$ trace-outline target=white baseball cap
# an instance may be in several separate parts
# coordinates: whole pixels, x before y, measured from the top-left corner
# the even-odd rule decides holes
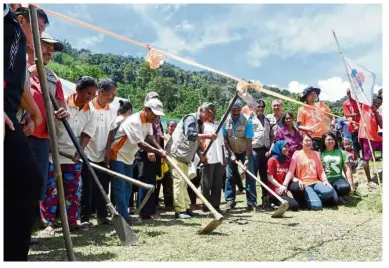
[[[149,99],[144,106],[150,108],[155,115],[160,116],[165,116],[165,114],[163,112],[163,105],[160,100],[156,98],[151,98],[153,99]]]

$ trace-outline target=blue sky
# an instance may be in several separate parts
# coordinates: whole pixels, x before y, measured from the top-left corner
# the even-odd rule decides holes
[[[259,80],[264,84],[288,89],[293,92],[299,92],[308,84],[322,87],[322,99],[335,100],[343,97],[348,86],[343,67],[331,32],[334,28],[345,55],[377,74],[375,92],[382,86],[382,6],[378,4],[367,5],[355,4],[336,5],[326,4],[309,5],[305,4],[246,4],[238,5],[216,4],[162,4],[158,5],[122,4],[111,5],[95,4],[41,4],[42,7],[73,17],[105,29],[128,37],[143,43],[148,43],[159,49],[185,57],[241,78]],[[144,48],[110,37],[56,17],[49,14],[50,24],[47,31],[57,39],[69,41],[73,47],[89,49],[93,52],[108,52],[123,55],[144,56],[148,53]],[[170,62],[186,69],[200,70],[172,60]]]

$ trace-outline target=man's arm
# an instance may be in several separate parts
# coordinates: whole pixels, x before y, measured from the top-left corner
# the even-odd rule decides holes
[[[164,150],[163,149],[157,142],[154,136],[152,135],[147,135],[145,141],[154,147],[160,150]]]
[[[23,95],[21,101],[21,107],[29,112],[31,118],[35,124],[35,127],[39,126],[42,122],[42,116],[41,114],[38,106],[33,98],[29,88],[28,83],[25,83]],[[26,75],[26,79],[29,79],[28,75],[27,77]]]
[[[80,145],[83,150],[85,149],[85,148],[88,144],[91,138],[89,135],[83,132],[82,131],[80,138]]]
[[[141,141],[143,142],[137,143],[137,144],[139,148],[147,152],[153,153],[160,156],[164,158],[164,151],[162,149],[158,149],[152,146],[148,143],[145,141]]]

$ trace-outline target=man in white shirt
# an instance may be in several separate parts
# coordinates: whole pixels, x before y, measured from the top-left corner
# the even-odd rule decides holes
[[[110,129],[111,126],[116,117],[116,111],[109,105],[113,102],[116,95],[116,84],[110,79],[105,78],[100,80],[98,84],[98,90],[97,95],[89,104],[91,110],[94,114],[94,118],[96,125],[95,133],[86,147],[85,152],[88,157],[89,161],[105,168],[106,164],[104,161],[106,144]],[[110,222],[107,217],[108,215],[105,200],[84,163],[81,174],[82,180],[81,211],[81,223],[88,224],[90,225],[90,219],[92,212],[92,204],[95,204],[98,225],[111,223]],[[109,188],[110,176],[95,169],[95,172],[106,194],[108,194]]]
[[[201,183],[202,193],[204,196],[219,213],[221,212],[220,207],[221,195],[223,178],[223,174],[225,170],[226,163],[224,149],[224,139],[222,131],[219,131],[217,139],[213,142],[206,156],[207,158],[207,162],[202,168],[202,178]],[[215,122],[216,116],[216,108],[212,103],[211,107],[212,113],[212,119],[208,122],[204,122],[204,134],[211,134],[216,133],[219,124]],[[207,213],[208,209],[203,204],[202,210]],[[206,146],[208,146],[210,142],[208,139],[206,142]]]
[[[151,99],[147,101],[143,110],[128,117],[122,122],[117,131],[111,146],[110,163],[111,169],[127,176],[132,173],[134,159],[135,155],[139,149],[149,152],[154,153],[162,158],[166,158],[167,154],[156,141],[153,135],[152,122],[160,116],[164,116],[162,103],[157,99]],[[127,182],[123,184],[117,177],[112,180],[112,186],[113,194],[115,198],[116,208],[121,215],[127,220],[129,224],[135,224],[139,223],[139,220],[134,218],[129,215],[127,210],[132,190],[132,185]],[[124,170],[128,170],[128,175]]]

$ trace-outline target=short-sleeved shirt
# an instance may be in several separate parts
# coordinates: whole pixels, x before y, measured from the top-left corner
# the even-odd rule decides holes
[[[104,159],[106,146],[108,137],[110,130],[110,128],[116,117],[116,110],[114,110],[108,104],[103,107],[99,105],[96,98],[90,102],[89,105],[91,109],[95,114],[96,125],[96,129],[95,133],[89,142],[85,149],[86,153],[90,161],[101,163]]]
[[[40,84],[39,77],[35,76],[31,77],[30,78],[30,85],[31,83],[30,91],[34,100],[36,103],[41,113],[42,117],[42,124],[35,128],[35,129],[32,135],[33,136],[37,138],[44,139],[49,139],[49,134],[47,126],[47,122],[46,111],[44,103],[43,94]],[[55,96],[58,101],[64,102],[65,100],[63,92],[61,80],[57,79],[56,86],[56,94]]]
[[[65,99],[66,109],[70,115],[68,122],[70,126],[74,133],[75,137],[79,140],[82,132],[92,138],[96,129],[96,121],[94,117],[94,112],[90,108],[89,104],[85,104],[81,109],[75,105],[75,98],[76,94],[72,94]],[[55,124],[58,140],[58,147],[59,151],[72,155],[75,155],[76,149],[72,141],[63,124],[60,120],[55,120]],[[60,155],[60,164],[73,164],[75,163],[71,160]],[[50,161],[52,164],[52,157],[50,154]]]
[[[343,177],[342,174],[344,164],[349,162],[348,158],[345,152],[339,149],[335,149],[337,150],[329,151],[325,151],[321,153],[321,158],[323,167],[326,174],[326,176],[329,181],[329,182],[333,182]]]
[[[222,133],[219,131],[217,139],[213,142],[207,154],[208,163],[210,164],[223,163],[224,156],[222,147],[224,146],[224,139]],[[216,132],[218,125],[214,123],[205,122],[204,125],[204,134],[211,134]],[[208,146],[210,142],[210,140],[206,140],[206,146]]]
[[[321,138],[323,134],[330,130],[330,120],[327,114],[331,112],[330,108],[322,102],[313,104],[315,105],[312,108],[303,106],[298,109],[297,121],[301,126],[308,127],[314,127],[315,131],[312,135],[313,138]]]
[[[371,141],[382,142],[382,138],[378,133],[379,128],[377,120],[374,112],[370,106],[363,104],[361,106],[361,119],[359,129],[358,137],[371,140]],[[367,123],[366,124],[366,126],[367,136],[363,126],[363,122]]]
[[[343,102],[342,106],[344,115],[346,118],[350,116],[352,114],[359,113],[358,105],[356,101],[353,99],[347,99],[347,100]],[[360,121],[360,115],[356,115],[358,116],[353,117],[353,121],[357,122],[358,124]]]
[[[254,137],[254,133],[252,121],[251,119],[247,119],[247,121],[245,131],[245,138],[252,138]],[[241,114],[238,120],[234,123],[233,128],[233,129],[234,136],[238,136],[236,134],[236,130],[238,126],[240,121],[244,119],[245,116],[241,113]],[[223,125],[222,131],[223,129],[223,136],[226,137],[228,136],[227,131]]]
[[[268,160],[267,165],[267,174],[273,176],[274,179],[282,185],[288,172],[290,164],[290,159],[286,159],[284,163],[280,163],[274,156]],[[269,181],[267,181],[267,185],[275,192],[277,192],[278,188]],[[271,195],[270,192],[269,195]]]
[[[322,166],[320,157],[318,152],[311,150],[307,155],[303,150],[299,150],[294,153],[291,163],[291,166],[295,165],[296,167],[295,172],[295,176],[303,182],[305,186],[311,185],[316,183],[320,181],[320,174],[324,171]]]
[[[140,149],[137,144],[143,142],[148,135],[153,135],[152,123],[147,123],[145,116],[143,111],[133,114],[125,119],[120,125],[114,138],[114,141],[111,146],[111,160],[120,161],[128,165],[133,164],[136,152]],[[124,118],[119,115],[112,125],[111,130],[115,129],[118,124]]]

